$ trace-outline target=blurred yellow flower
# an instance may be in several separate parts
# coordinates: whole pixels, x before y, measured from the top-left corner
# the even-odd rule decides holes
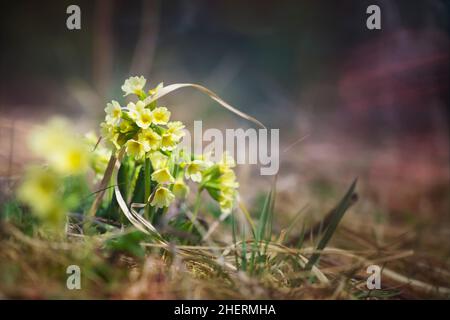
[[[174,179],[169,170],[167,167],[156,170],[152,173],[151,178],[154,182],[155,181],[160,184],[171,183],[175,182],[174,181]]]
[[[153,122],[156,124],[160,125],[164,125],[168,123],[171,114],[166,107],[158,107],[153,110]]]
[[[37,167],[32,167],[27,171],[23,182],[19,188],[17,193],[19,200],[25,203],[32,209],[34,214],[35,214],[43,220],[47,220],[50,222],[59,222],[64,216],[65,211],[61,203],[61,198],[59,193],[59,189],[61,185],[61,181],[57,174],[49,170]]]
[[[79,139],[76,134],[71,128],[67,121],[61,118],[52,118],[44,128],[39,128],[33,131],[30,137],[30,147],[35,153],[45,159],[58,171],[63,174],[77,174],[82,173],[88,169],[89,157],[88,147],[83,139]]]
[[[124,97],[125,96],[132,94],[140,95],[146,83],[146,79],[142,76],[139,77],[135,76],[127,79],[125,81],[121,88],[125,93]]]
[[[164,187],[158,187],[155,192],[153,196],[153,198],[150,204],[158,208],[168,207],[174,199],[175,197],[173,193],[168,189]]]
[[[66,134],[64,134],[70,126],[68,122],[64,118],[56,117],[49,120],[45,126],[34,129],[30,135],[30,139],[29,142],[31,150],[37,155],[44,157],[49,153],[53,153],[55,149],[59,146],[64,145],[66,140]]]
[[[103,138],[105,138],[108,143],[108,147],[120,149],[120,145],[118,142],[119,137],[119,133],[117,132],[117,128],[113,125],[109,124],[105,122],[100,123],[101,130],[101,134]]]
[[[83,173],[87,170],[89,163],[89,154],[86,146],[81,143],[81,141],[72,141],[68,142],[49,156],[50,164],[54,166],[57,171],[63,174],[79,174]]]
[[[237,188],[239,185],[236,181],[236,177],[234,171],[229,168],[225,169],[223,168],[220,169],[221,174],[219,178],[219,181],[222,186],[227,187],[233,188]]]
[[[106,122],[110,124],[117,125],[120,121],[122,115],[122,111],[120,105],[117,101],[113,100],[111,103],[107,103],[107,107],[104,109],[106,113],[106,119],[105,117]]]
[[[138,134],[138,141],[143,144],[146,152],[148,152],[151,150],[155,150],[159,148],[161,142],[161,138],[156,132],[149,128],[141,131],[142,132]]]
[[[202,171],[206,169],[207,165],[204,161],[196,159],[187,163],[186,168],[185,175],[186,179],[190,179],[195,182],[200,182],[202,179]]]
[[[186,184],[182,179],[177,179],[173,185],[173,192],[176,197],[180,199],[182,199],[186,198],[189,192],[189,188]]]
[[[103,146],[101,143],[98,143],[98,137],[92,130],[85,135],[85,139],[90,152],[91,152],[90,163],[91,168],[92,168],[96,175],[96,179],[100,179],[104,173],[106,169],[108,163],[111,156],[111,151]]]

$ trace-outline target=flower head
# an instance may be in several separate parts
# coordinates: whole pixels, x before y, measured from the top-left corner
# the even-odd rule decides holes
[[[203,172],[203,176],[202,185],[215,200],[219,202],[220,208],[223,213],[230,213],[234,205],[237,193],[236,189],[240,186],[236,180],[236,175],[232,169],[235,165],[234,159],[229,156],[225,153],[222,158],[218,163],[211,166]]]
[[[200,182],[202,179],[202,172],[207,168],[207,164],[204,161],[196,159],[188,163],[187,162],[185,174],[186,179],[190,179],[195,182]]]
[[[158,187],[155,192],[153,196],[153,198],[150,204],[153,206],[160,208],[167,207],[171,204],[175,197],[173,193],[168,189],[165,187]]]
[[[131,77],[125,80],[125,81],[121,88],[125,93],[124,97],[125,96],[132,94],[140,95],[146,83],[146,79],[142,76],[139,77],[135,76],[136,77]]]

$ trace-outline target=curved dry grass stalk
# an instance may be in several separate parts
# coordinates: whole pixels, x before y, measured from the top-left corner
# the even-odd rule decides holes
[[[260,121],[249,115],[239,110],[226,102],[222,99],[215,93],[207,88],[197,84],[187,83],[180,83],[176,84],[172,84],[164,87],[159,90],[154,96],[148,97],[143,102],[147,105],[170,93],[182,88],[191,87],[196,89],[208,95],[212,99],[228,110],[234,113],[242,118],[252,122],[262,128],[266,128]]]

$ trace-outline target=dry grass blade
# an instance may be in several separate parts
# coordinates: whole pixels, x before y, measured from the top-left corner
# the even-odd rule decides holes
[[[117,160],[114,154],[112,154],[109,161],[103,177],[98,188],[98,190],[100,190],[97,194],[89,210],[88,215],[89,217],[95,216],[98,209],[100,205],[104,195],[107,188],[107,184],[110,182],[116,161]]]

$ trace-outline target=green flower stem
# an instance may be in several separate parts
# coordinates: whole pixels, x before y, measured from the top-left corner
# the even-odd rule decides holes
[[[199,190],[196,195],[195,203],[192,218],[192,223],[189,227],[188,232],[191,232],[197,217],[201,202],[201,191],[203,190]]]
[[[144,213],[146,218],[149,219],[151,218],[151,214],[150,210],[151,206],[150,207],[149,199],[151,192],[151,163],[149,158],[145,158],[144,169],[144,178],[145,188],[144,195],[145,199],[144,201],[146,204],[145,209],[145,213]]]

